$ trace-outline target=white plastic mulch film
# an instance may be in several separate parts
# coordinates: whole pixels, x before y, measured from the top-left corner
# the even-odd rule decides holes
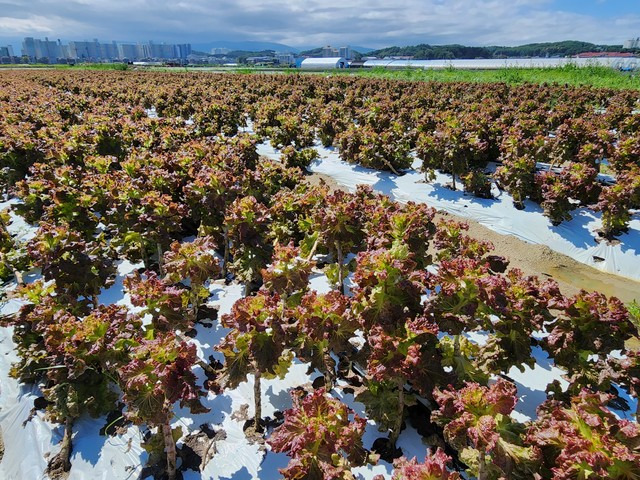
[[[606,272],[640,281],[640,221],[636,218],[630,222],[629,232],[619,236],[619,243],[596,242],[597,230],[601,228],[600,214],[586,208],[579,208],[571,212],[573,219],[555,226],[543,215],[542,208],[532,201],[525,201],[525,210],[518,210],[513,205],[512,197],[494,187],[495,199],[483,199],[467,195],[460,191],[453,191],[443,186],[452,182],[449,175],[437,173],[434,182],[425,183],[424,174],[419,172],[421,161],[416,160],[411,171],[400,177],[392,174],[349,164],[341,160],[336,150],[315,144],[320,157],[308,168],[313,172],[330,176],[340,185],[354,191],[359,184],[369,185],[376,191],[387,195],[400,202],[415,201],[466,218],[474,220],[497,233],[514,236],[529,243],[545,245],[557,252],[568,256],[582,263]],[[270,158],[280,158],[280,153],[265,142],[259,146],[259,153]]]

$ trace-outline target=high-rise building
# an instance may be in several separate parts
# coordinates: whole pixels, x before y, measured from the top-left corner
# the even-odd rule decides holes
[[[51,63],[55,63],[59,58],[63,58],[60,46],[61,42],[50,41],[47,37],[45,40],[35,39],[31,37],[25,37],[22,46],[22,54],[29,57],[30,61],[42,61]]]
[[[29,57],[30,60],[35,61],[36,56],[35,41],[34,37],[25,37],[22,44],[22,55]]]
[[[640,36],[636,38],[630,39],[625,41],[623,47],[623,48],[628,49],[636,49],[640,48]]]
[[[179,44],[177,45],[176,46],[177,54],[177,58],[181,59],[186,60],[189,55],[191,54],[192,50],[191,45],[189,44]]]
[[[339,54],[338,50],[330,46],[327,46],[322,48],[322,57],[325,58],[330,58],[339,56]]]
[[[284,65],[286,66],[295,65],[295,57],[293,54],[289,53],[276,53],[276,58],[278,61],[279,65]]]
[[[154,59],[186,59],[191,52],[191,44],[182,44],[178,45],[161,43],[161,44],[156,43],[149,41],[150,57]]]
[[[11,45],[6,45],[8,46],[0,46],[0,57],[6,57],[10,58],[14,56],[13,49]]]
[[[113,61],[119,59],[119,55],[117,43],[114,41],[111,43],[106,43],[100,44],[101,55],[102,59]]]
[[[144,59],[148,59],[151,58],[151,46],[147,44],[142,44],[140,43],[136,45],[136,58],[140,60]]]
[[[120,44],[117,46],[118,50],[118,58],[121,60],[126,60],[133,61],[138,59],[137,54],[137,45],[131,44]]]
[[[150,57],[154,59],[168,59],[175,58],[175,46],[162,43],[163,44],[159,44],[149,41],[150,53]]]
[[[110,43],[100,43],[96,38],[92,41],[72,41],[67,45],[63,45],[59,39],[57,43],[47,39],[43,40],[26,37],[22,44],[22,54],[28,56],[31,61],[46,61],[50,63],[54,63],[61,59],[71,59],[79,61],[92,62],[123,60],[137,60],[154,59],[163,60],[186,59],[191,53],[191,44],[175,44],[155,43],[151,41],[147,43],[131,44],[119,44],[114,41]]]
[[[353,52],[352,50],[349,46],[339,47],[339,54],[338,56],[346,59],[347,60],[352,60],[353,58]]]
[[[96,61],[102,59],[102,51],[100,43],[95,39],[91,42],[85,41],[79,41],[81,42],[74,41],[69,43],[70,57],[75,60],[86,61]]]
[[[44,40],[36,40],[36,55],[37,59],[41,60],[45,60],[51,63],[55,63],[59,57],[61,58],[60,46],[60,42],[50,41],[46,36]]]

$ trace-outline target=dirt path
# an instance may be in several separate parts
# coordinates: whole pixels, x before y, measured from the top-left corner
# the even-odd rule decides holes
[[[438,218],[452,218],[469,224],[469,234],[476,238],[491,241],[495,247],[494,254],[506,257],[510,262],[510,268],[518,268],[528,275],[533,275],[555,279],[559,284],[563,293],[567,295],[572,295],[583,289],[590,291],[597,291],[608,296],[615,296],[626,303],[630,302],[635,299],[640,301],[640,282],[603,272],[554,251],[545,245],[531,244],[512,236],[500,234],[491,230],[475,221],[444,212],[439,212]],[[328,184],[331,190],[341,188],[331,176],[313,173],[306,176],[310,183],[315,184],[323,180]]]

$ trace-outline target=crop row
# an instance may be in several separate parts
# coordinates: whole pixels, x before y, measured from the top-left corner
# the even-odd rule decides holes
[[[619,300],[593,292],[564,297],[555,282],[526,276],[491,254],[492,245],[465,235],[465,224],[436,220],[433,208],[413,203],[401,205],[362,186],[353,194],[308,184],[296,163],[305,166],[316,133],[369,166],[401,170],[393,149],[422,149],[437,133],[420,127],[448,104],[449,112],[486,115],[493,101],[497,119],[559,128],[571,119],[599,119],[620,137],[636,118],[631,109],[638,103],[636,93],[564,88],[410,84],[345,78],[105,74],[9,73],[1,77],[3,185],[18,198],[15,211],[39,228],[34,238],[25,243],[9,235],[7,215],[1,218],[3,279],[15,278],[25,306],[2,322],[12,326],[20,360],[11,373],[23,382],[40,384],[50,418],[65,425],[63,449],[50,463],[50,471],[68,471],[73,424],[83,415],[97,416],[114,411],[122,400],[126,420],[151,427],[157,432],[153,438],[170,478],[176,475],[176,435],[170,424],[177,404],[202,413],[205,391],[220,393],[254,377],[255,431],[262,432],[261,379],[285,375],[296,357],[323,374],[323,389],[293,392],[294,405],[267,440],[273,449],[293,457],[282,473],[285,478],[352,479],[352,467],[398,455],[395,446],[410,404],[423,400],[431,409],[429,421],[457,466],[482,480],[504,478],[632,478],[640,474],[640,426],[611,412],[626,409],[623,392],[637,399],[640,392],[640,355],[626,347],[638,331],[628,310]],[[199,358],[187,335],[208,314],[209,283],[221,279],[245,284],[245,294],[219,322],[231,331],[215,348],[225,356],[222,366]],[[519,398],[508,371],[534,367],[533,349],[541,349],[566,373],[567,386],[551,382],[537,418],[523,424],[510,416]],[[366,452],[361,444],[365,421],[328,394],[341,381],[351,382],[368,415],[390,437],[381,452]],[[423,462],[396,460],[395,478],[459,478],[447,468],[449,457],[440,449]],[[99,295],[114,282],[117,260],[142,261],[145,267],[124,279],[124,287],[138,313],[121,306],[100,304]],[[264,134],[285,151],[281,162],[258,158],[256,144]],[[637,164],[612,160],[619,182],[602,188],[600,195],[634,177]],[[310,274],[320,267],[335,289],[322,295],[309,289]],[[22,285],[22,272],[39,267],[43,279]],[[247,114],[259,136],[237,133]],[[488,341],[482,346],[467,339],[471,332],[483,332]],[[193,370],[204,369],[209,379],[201,386]],[[149,118],[144,109],[154,106],[160,118]],[[349,275],[354,283],[347,296],[344,284]],[[573,166],[591,166],[589,161],[569,160]],[[364,337],[364,344],[354,348],[356,336]],[[556,114],[535,115],[541,108]]]
[[[422,161],[427,179],[436,169],[453,175],[452,188],[459,178],[465,190],[482,197],[490,196],[492,180],[512,195],[517,206],[523,208],[526,198],[540,203],[554,225],[572,217],[570,212],[581,204],[602,211],[603,235],[608,238],[626,231],[632,210],[639,208],[640,115],[637,92],[547,85],[526,85],[404,82],[351,78],[324,78],[317,76],[192,76],[161,74],[20,73],[6,72],[3,93],[3,136],[0,143],[8,183],[22,176],[29,157],[46,157],[51,149],[82,147],[88,134],[104,135],[100,151],[115,155],[142,141],[130,137],[132,125],[143,115],[139,107],[154,108],[158,115],[175,119],[173,136],[178,138],[235,133],[248,117],[254,121],[257,133],[280,148],[290,147],[300,150],[311,145],[317,135],[325,145],[338,145],[342,159],[368,167],[400,172],[411,166],[413,151]],[[616,185],[604,185],[598,173],[613,173],[617,180]],[[489,161],[501,164],[495,174],[486,173]],[[123,121],[125,111],[135,117]],[[546,171],[539,172],[540,163],[547,164]],[[293,161],[308,161],[309,154]],[[84,116],[87,109],[96,115]],[[184,120],[192,125],[185,129]]]

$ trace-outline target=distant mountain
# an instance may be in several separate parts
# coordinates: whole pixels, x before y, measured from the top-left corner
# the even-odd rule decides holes
[[[231,50],[237,50],[251,52],[255,52],[267,50],[273,50],[279,52],[290,52],[297,53],[300,51],[296,48],[283,44],[271,42],[243,41],[220,40],[218,41],[212,41],[204,43],[192,43],[192,48],[197,51],[210,52],[212,48],[227,48]]]
[[[598,45],[586,42],[572,41],[537,43],[511,47],[499,46],[473,47],[461,45],[437,45],[421,44],[413,46],[397,47],[389,47],[369,52],[371,55],[383,58],[389,56],[410,56],[416,59],[464,59],[487,58],[511,58],[534,57],[558,57],[571,56],[588,52],[614,52],[623,50],[622,45]]]
[[[321,56],[322,54],[323,47],[315,47],[311,48],[305,49],[299,52],[301,55],[310,56]],[[375,50],[365,47],[355,46],[349,46],[352,50],[359,54],[367,54]]]
[[[366,47],[356,46],[351,46],[352,50],[356,51],[362,54],[368,54],[373,51],[374,51],[374,49]]]
[[[300,54],[306,56],[314,57],[318,57],[322,56],[322,47],[317,47],[315,48],[309,49],[301,51]]]

